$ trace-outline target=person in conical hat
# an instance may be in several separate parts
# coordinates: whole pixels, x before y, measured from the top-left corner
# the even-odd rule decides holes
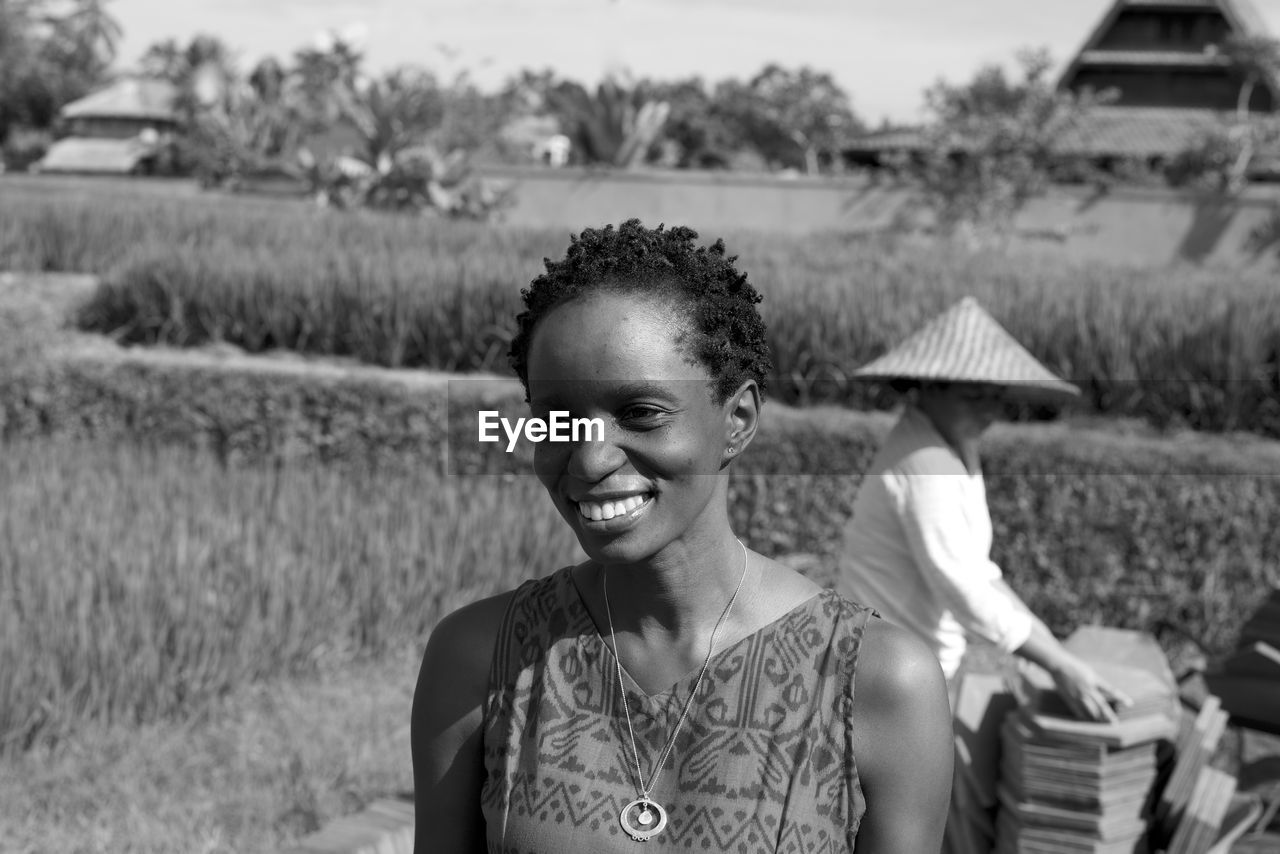
[[[937,654],[955,699],[969,636],[979,636],[1004,651],[1037,663],[1050,672],[1067,703],[1083,719],[1116,720],[1112,704],[1128,702],[1121,693],[1105,683],[1089,665],[1069,652],[1004,582],[1001,570],[990,558],[993,533],[979,456],[980,438],[1009,401],[1048,403],[1069,401],[1080,391],[1048,370],[971,298],[967,297],[883,355],[853,373],[862,380],[887,383],[905,397],[904,410],[877,453],[861,485],[844,535],[837,586],[841,593],[876,607],[887,619],[918,634]],[[951,817],[948,821],[945,852],[989,851],[994,832],[987,818],[995,800],[995,769],[969,768],[963,751],[958,751]]]

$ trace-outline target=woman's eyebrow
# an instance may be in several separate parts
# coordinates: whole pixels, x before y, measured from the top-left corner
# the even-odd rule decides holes
[[[665,384],[651,381],[638,380],[621,383],[614,393],[620,398],[657,398],[669,401],[675,400],[677,396],[670,387],[670,383]]]
[[[677,400],[680,395],[671,387],[674,382],[699,382],[682,380],[664,382],[649,380],[606,381],[608,397],[615,400],[628,400],[638,398],[660,399],[669,402]],[[538,393],[531,393],[530,405],[564,407],[574,397],[568,383],[562,381]],[[591,380],[593,384],[601,383],[601,380]]]

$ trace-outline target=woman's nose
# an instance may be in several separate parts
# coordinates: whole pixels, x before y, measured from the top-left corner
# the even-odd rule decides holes
[[[565,470],[568,475],[578,480],[594,483],[602,480],[626,462],[626,455],[612,440],[606,428],[603,438],[578,441],[566,446],[568,453]]]

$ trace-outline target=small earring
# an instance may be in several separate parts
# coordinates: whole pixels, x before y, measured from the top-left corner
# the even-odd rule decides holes
[[[738,449],[734,446],[730,446],[727,450],[727,452],[730,456],[736,454]]]

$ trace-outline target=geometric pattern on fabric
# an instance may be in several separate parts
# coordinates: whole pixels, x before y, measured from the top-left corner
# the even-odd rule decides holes
[[[1028,351],[971,297],[966,297],[883,355],[854,371],[854,376],[868,380],[908,379],[926,381],[987,383],[1001,385],[1032,395],[1063,397],[1072,397],[1081,393],[1078,387],[1057,377]]]
[[[560,854],[566,852],[705,851],[841,854],[852,851],[865,804],[852,748],[853,679],[865,623],[872,612],[826,589],[757,632],[717,651],[651,796],[667,810],[669,824],[660,835],[643,844],[629,839],[618,824],[621,809],[638,796],[613,654],[590,617],[567,568],[518,588],[504,617],[494,655],[482,726],[485,776],[481,799],[490,854]],[[693,672],[662,693],[646,696],[631,682],[627,688],[637,748],[647,777],[678,719],[698,675]]]

